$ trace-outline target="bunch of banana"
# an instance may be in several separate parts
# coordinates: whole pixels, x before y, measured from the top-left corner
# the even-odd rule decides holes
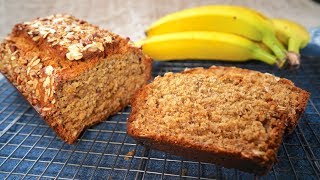
[[[269,64],[275,64],[280,67],[284,67],[287,64],[295,68],[299,66],[299,56],[294,54],[298,52],[293,50],[289,53],[277,38],[275,26],[273,22],[258,12],[244,7],[223,5],[218,5],[214,6],[206,6],[193,8],[177,12],[166,16],[153,23],[146,31],[147,39],[143,40],[139,42],[144,52],[157,60],[201,59],[225,60],[236,61],[244,61],[252,59],[260,60]],[[291,37],[286,30],[284,34]],[[282,38],[287,41],[291,38]],[[278,33],[281,37],[283,33]]]
[[[276,35],[277,37],[281,42],[281,43],[285,45],[288,51],[288,55],[292,57],[289,58],[296,61],[300,61],[300,49],[301,49],[307,46],[307,45],[310,40],[310,35],[308,31],[302,26],[292,21],[285,19],[271,19],[276,31]]]

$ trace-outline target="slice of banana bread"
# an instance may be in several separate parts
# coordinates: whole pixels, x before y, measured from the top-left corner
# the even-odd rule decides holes
[[[276,160],[276,155],[286,128],[290,133],[296,125],[301,114],[305,108],[309,97],[309,93],[295,86],[291,81],[255,71],[228,67],[212,67],[208,69],[198,68],[187,70],[181,73],[167,73],[162,77],[158,77],[150,84],[138,91],[132,101],[132,112],[128,120],[127,128],[128,134],[141,143],[150,147],[199,161],[211,162],[231,168],[235,168],[260,175],[266,174]]]
[[[63,15],[59,14],[16,25],[11,33],[1,45],[0,50],[0,70],[15,87],[20,91],[43,118],[57,133],[63,140],[69,143],[76,141],[81,132],[87,127],[104,120],[127,105],[134,92],[149,80],[151,72],[151,59],[145,56],[139,48],[134,47],[128,38],[122,38],[117,35],[69,15]]]

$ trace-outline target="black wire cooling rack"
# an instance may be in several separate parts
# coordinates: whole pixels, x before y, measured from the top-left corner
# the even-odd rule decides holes
[[[168,71],[177,72],[189,68],[202,66],[207,67],[214,65],[234,66],[267,72],[290,79],[298,86],[309,91],[312,95],[296,129],[293,134],[285,137],[277,156],[278,162],[266,176],[260,177],[234,169],[229,169],[213,164],[193,161],[159,151],[145,148],[138,144],[126,134],[126,121],[130,111],[130,106],[100,124],[86,130],[78,141],[73,145],[69,145],[61,141],[55,134],[35,112],[15,89],[4,79],[0,80],[0,179],[52,179],[56,178],[61,179],[252,179],[256,178],[267,179],[320,179],[320,59],[303,59],[302,67],[298,70],[294,71],[281,70],[256,61],[245,63],[228,63],[216,61],[187,61],[165,62],[154,62],[153,76],[161,75]]]

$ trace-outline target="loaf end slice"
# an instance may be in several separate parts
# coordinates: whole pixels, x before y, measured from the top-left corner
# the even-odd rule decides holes
[[[228,67],[212,67],[208,69],[199,68],[191,69],[181,73],[167,73],[162,77],[158,77],[150,84],[145,86],[137,92],[132,101],[132,111],[127,124],[128,134],[140,143],[150,147],[198,161],[215,163],[230,168],[235,168],[260,175],[266,174],[272,167],[276,160],[276,156],[285,131],[292,131],[305,107],[309,97],[309,93],[295,86],[291,81],[255,71]]]
[[[151,70],[151,59],[143,54],[140,48],[134,47],[129,38],[123,38],[115,34],[69,15],[57,15],[37,19],[33,21],[17,24],[10,35],[5,39],[0,48],[0,70],[11,83],[16,87],[43,118],[57,133],[63,140],[69,143],[75,142],[83,130],[88,127],[104,120],[109,116],[116,113],[127,105],[134,92],[149,81]]]

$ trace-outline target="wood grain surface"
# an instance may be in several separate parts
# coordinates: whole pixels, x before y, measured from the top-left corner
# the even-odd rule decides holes
[[[258,10],[270,17],[282,17],[294,20],[302,24],[307,27],[312,27],[320,25],[320,4],[310,0],[223,0],[116,0],[112,1],[104,0],[75,0],[73,1],[63,0],[0,0],[0,37],[3,38],[10,32],[14,24],[24,21],[30,20],[34,18],[49,15],[55,13],[69,13],[86,20],[92,23],[108,29],[123,36],[127,36],[135,40],[144,36],[144,29],[152,22],[166,14],[186,8],[200,5],[215,4],[234,4],[247,6]]]

